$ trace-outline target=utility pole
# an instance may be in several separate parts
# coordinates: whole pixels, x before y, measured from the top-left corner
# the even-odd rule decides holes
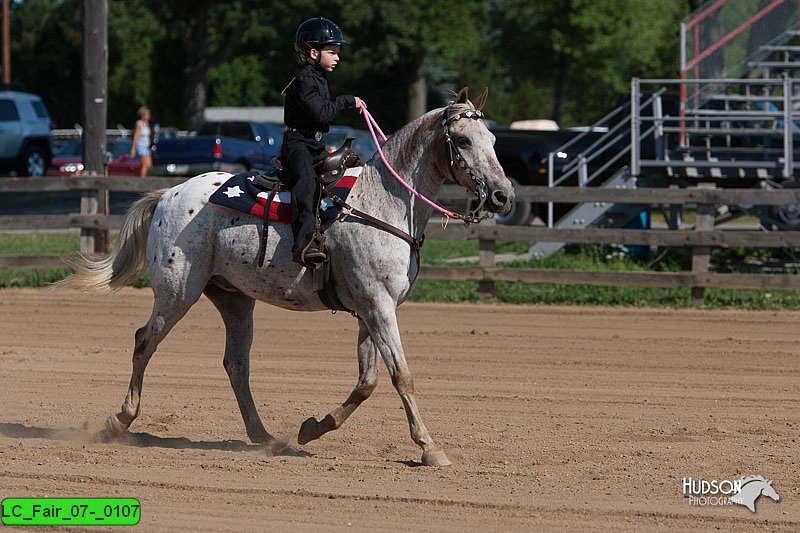
[[[108,47],[107,28],[108,9],[107,0],[83,0],[83,47],[82,62],[83,104],[82,108],[83,128],[82,151],[85,176],[101,176],[105,174],[104,162],[106,149]],[[81,229],[81,250],[92,249],[98,253],[106,253],[108,245],[108,229]],[[83,193],[81,213],[108,215],[108,189],[104,191]]]
[[[423,66],[419,66],[415,74],[415,78],[411,83],[408,88],[407,94],[408,98],[408,115],[407,120],[412,121],[421,116],[427,111],[427,85]]]
[[[11,78],[11,65],[10,42],[10,27],[9,4],[10,0],[2,0],[2,61],[3,83],[6,88],[10,88]]]

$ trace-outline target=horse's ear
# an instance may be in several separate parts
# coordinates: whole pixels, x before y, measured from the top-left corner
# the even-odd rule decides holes
[[[485,105],[486,101],[488,97],[488,87],[486,87],[482,93],[472,102],[476,110],[482,110]]]
[[[469,91],[468,87],[463,87],[458,93],[454,102],[456,104],[466,104],[468,100],[468,91]]]

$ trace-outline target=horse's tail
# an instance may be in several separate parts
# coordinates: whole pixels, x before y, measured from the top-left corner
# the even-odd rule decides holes
[[[131,206],[126,215],[117,241],[112,252],[108,256],[95,260],[82,255],[65,260],[76,271],[66,278],[54,284],[54,288],[72,288],[84,290],[107,291],[116,291],[136,281],[146,271],[146,254],[147,238],[157,204],[166,189],[149,192]]]

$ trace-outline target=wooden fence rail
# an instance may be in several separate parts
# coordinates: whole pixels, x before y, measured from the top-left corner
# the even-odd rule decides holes
[[[491,295],[494,283],[499,281],[533,283],[582,284],[603,286],[674,287],[691,287],[696,302],[702,302],[704,288],[785,289],[800,289],[800,276],[788,274],[725,274],[709,272],[709,257],[711,247],[800,247],[800,232],[714,229],[714,209],[716,205],[777,206],[800,203],[800,189],[769,190],[757,189],[721,189],[705,188],[702,183],[700,187],[687,189],[613,189],[566,187],[519,187],[516,192],[519,201],[575,203],[584,202],[603,202],[646,205],[663,204],[696,206],[697,221],[693,229],[676,231],[598,228],[580,229],[561,229],[529,226],[475,225],[467,227],[452,221],[445,229],[435,216],[426,233],[428,239],[460,240],[475,239],[479,241],[479,264],[466,267],[424,266],[420,277],[431,280],[480,281],[482,295]],[[495,250],[497,240],[507,241],[584,243],[589,244],[632,244],[668,247],[690,247],[693,252],[692,270],[687,272],[620,272],[572,271],[545,269],[501,268],[496,265]],[[107,196],[110,191],[141,192],[173,186],[185,178],[87,177],[64,177],[60,178],[7,178],[0,180],[0,193],[33,192],[81,191],[81,213],[65,215],[0,216],[0,231],[15,230],[35,231],[80,228],[83,236],[120,228],[122,215],[107,215]],[[0,256],[0,268],[50,268],[64,266],[58,255]],[[454,187],[447,187],[440,198],[454,201],[464,197],[464,191]],[[81,247],[83,252],[96,250],[96,240],[82,238]],[[86,199],[97,198],[95,203]]]

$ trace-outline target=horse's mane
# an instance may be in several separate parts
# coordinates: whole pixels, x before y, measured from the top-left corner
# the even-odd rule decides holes
[[[390,146],[395,147],[398,166],[407,167],[411,166],[419,158],[414,149],[432,143],[431,148],[435,154],[445,154],[444,128],[440,121],[444,118],[446,107],[431,110],[402,127],[389,137],[392,142]],[[465,103],[449,102],[451,116],[459,114],[463,112],[476,110],[474,106],[469,100]],[[433,164],[442,176],[448,169],[444,166],[446,162],[443,157],[436,157]],[[437,131],[443,135],[436,135]]]
[[[737,481],[740,481],[742,486],[754,481],[762,481],[768,483],[770,482],[762,476],[758,475],[753,475],[755,476],[749,476],[741,478]]]

